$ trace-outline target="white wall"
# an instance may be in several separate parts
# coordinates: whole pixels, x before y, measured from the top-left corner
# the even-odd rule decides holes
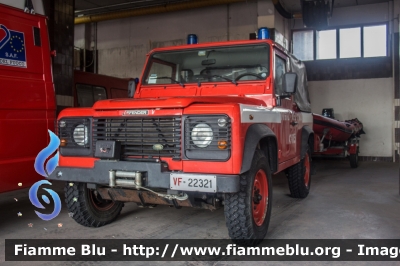
[[[79,25],[75,25],[74,30],[74,46],[83,49],[85,46],[85,24],[77,24]]]
[[[339,120],[346,120],[354,118],[358,118],[363,123],[366,134],[361,136],[360,145],[360,156],[374,156],[391,157],[393,145],[392,138],[393,134],[392,125],[394,117],[393,114],[393,78],[381,78],[379,79],[360,79],[346,80],[324,81],[313,81],[308,83],[309,87],[312,112],[320,114],[323,108],[334,108],[335,118]]]
[[[145,56],[152,48],[176,45],[185,44],[187,35],[190,34],[197,34],[199,42],[210,42],[232,40],[249,39],[249,33],[257,31],[257,2],[244,2],[227,5],[223,5],[190,10],[136,17],[100,22],[98,24],[99,73],[120,77],[139,77],[141,73],[145,60]]]

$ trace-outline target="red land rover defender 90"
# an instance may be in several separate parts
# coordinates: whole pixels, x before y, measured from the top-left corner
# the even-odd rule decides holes
[[[155,49],[149,53],[141,78],[136,87],[129,88],[133,99],[103,100],[95,103],[92,108],[64,109],[58,117],[58,133],[61,140],[59,165],[49,179],[66,181],[65,194],[69,211],[74,213],[73,219],[85,226],[98,227],[112,222],[119,214],[124,202],[131,201],[144,206],[164,204],[177,207],[195,207],[213,210],[223,206],[229,235],[237,244],[256,245],[266,236],[272,208],[272,174],[285,171],[288,178],[291,196],[304,199],[309,193],[311,156],[314,140],[304,65],[288,53],[279,45],[268,39],[195,44]]]

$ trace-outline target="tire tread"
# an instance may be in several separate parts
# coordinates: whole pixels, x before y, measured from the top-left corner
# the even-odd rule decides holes
[[[86,197],[85,192],[86,188],[86,184],[82,183],[74,183],[72,187],[67,182],[64,188],[65,196],[65,200],[69,212],[73,213],[72,218],[78,223],[84,226],[89,227],[99,227],[103,226],[112,222],[117,218],[121,211],[124,203],[118,202],[116,206],[110,214],[106,213],[105,212],[105,216],[110,216],[107,220],[103,221],[99,221],[95,216],[91,214],[88,208],[89,202],[86,202]],[[75,197],[78,201],[73,201]]]
[[[304,158],[299,161],[299,162],[292,166],[288,168],[287,173],[289,189],[292,197],[295,198],[305,198],[308,196],[310,187],[311,186],[311,168],[310,170],[310,176],[309,187],[307,188],[304,183],[304,178],[305,172],[306,170],[304,166],[304,162],[305,158]],[[311,158],[309,154],[310,165],[310,169],[311,167]]]
[[[257,235],[253,227],[253,219],[251,209],[251,203],[249,207],[247,201],[248,194],[249,172],[248,172],[240,176],[240,192],[225,195],[225,203],[224,210],[226,222],[230,238],[237,244],[248,246],[254,246],[259,244],[264,238],[266,234],[266,230]],[[253,158],[252,167],[255,167],[255,163],[262,159],[268,167],[268,162],[268,161],[261,151],[256,151]],[[266,228],[267,230],[270,217],[270,212],[272,201],[272,196],[271,189],[269,189],[270,196],[269,199],[266,220]],[[273,186],[270,182],[270,172],[267,166],[267,172],[268,186]]]

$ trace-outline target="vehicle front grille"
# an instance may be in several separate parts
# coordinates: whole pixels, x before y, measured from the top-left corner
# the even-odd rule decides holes
[[[96,118],[93,122],[93,142],[94,148],[98,140],[121,141],[121,160],[127,160],[140,158],[145,159],[149,159],[163,157],[181,158],[181,117],[147,117],[145,118],[131,118],[127,119],[113,118]]]

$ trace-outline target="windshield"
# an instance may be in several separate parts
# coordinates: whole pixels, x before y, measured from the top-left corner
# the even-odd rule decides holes
[[[170,84],[179,84],[183,86],[188,83],[219,82],[230,82],[235,83],[247,80],[265,80],[269,75],[269,45],[263,44],[261,45],[249,45],[245,46],[205,48],[180,51],[159,52],[152,55],[149,61],[143,81],[143,85]]]

